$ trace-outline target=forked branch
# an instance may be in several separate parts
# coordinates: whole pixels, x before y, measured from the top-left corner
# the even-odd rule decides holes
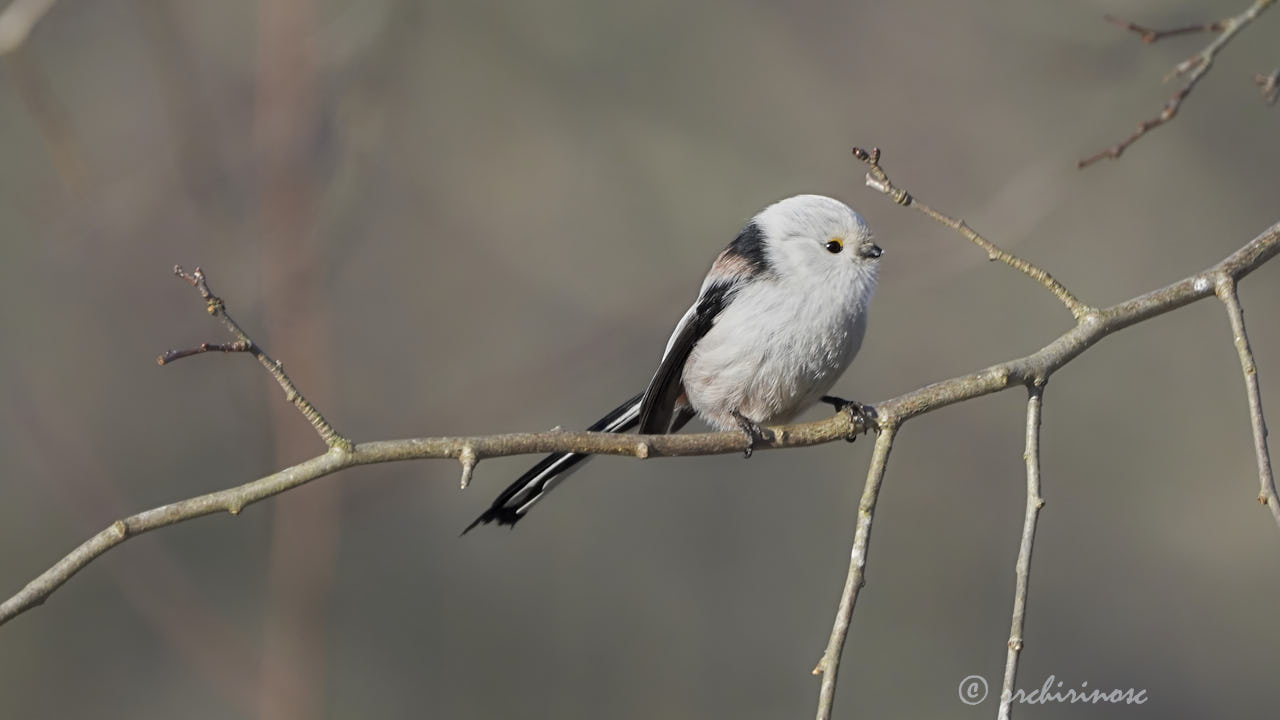
[[[1265,261],[1280,251],[1280,222],[1216,266],[1176,284],[1098,311],[1078,301],[1044,272],[1004,253],[959,221],[933,211],[915,200],[907,190],[895,186],[881,167],[879,150],[868,152],[855,148],[853,154],[870,167],[866,183],[903,206],[913,206],[989,251],[991,259],[1000,259],[1038,280],[1066,304],[1076,318],[1076,327],[1034,355],[990,368],[970,377],[963,397],[956,397],[957,378],[911,393],[924,395],[932,388],[939,391],[923,403],[897,398],[877,405],[881,427],[897,428],[910,417],[971,397],[972,383],[993,382],[1000,390],[1019,382],[1029,389],[1025,451],[1027,495],[1023,529],[1016,569],[1015,597],[998,716],[1002,720],[1009,720],[1023,638],[1031,557],[1039,512],[1043,504],[1040,492],[1039,444],[1043,387],[1050,375],[1104,336],[1215,292],[1228,307],[1246,380],[1262,489],[1259,500],[1269,506],[1279,526],[1280,517],[1266,444],[1266,433],[1254,365],[1234,287],[1244,266]],[[830,717],[834,680],[853,604],[864,578],[866,534],[871,530],[869,513],[864,533],[861,509],[853,563],[827,650],[815,671],[825,674],[819,697],[819,720]],[[870,504],[872,509],[883,473],[878,452],[871,465],[875,480]],[[869,475],[868,493],[873,489]]]
[[[314,428],[322,440],[331,449],[349,452],[352,448],[352,442],[337,432],[318,410],[297,389],[284,370],[283,363],[270,357],[233,319],[228,313],[224,301],[210,290],[205,275],[199,266],[189,274],[180,266],[175,266],[173,271],[176,276],[185,280],[195,288],[205,302],[208,313],[221,321],[224,326],[236,339],[230,343],[204,343],[193,348],[166,351],[157,358],[157,364],[163,365],[191,356],[212,351],[228,353],[244,352],[253,355],[281,387],[285,394],[285,399],[296,407]]]
[[[815,670],[822,674],[818,718],[830,717],[841,653],[859,590],[864,583],[872,519],[894,437],[908,419],[957,403],[1019,386],[1033,388],[1028,407],[1028,513],[1038,509],[1038,458],[1039,388],[1055,372],[1108,335],[1225,290],[1280,253],[1280,221],[1216,265],[1173,284],[1101,310],[1076,302],[1067,305],[1081,310],[1075,326],[1034,353],[914,390],[874,405],[880,431],[859,510],[849,569],[827,649]],[[423,438],[330,445],[330,452],[245,484],[151,509],[115,522],[80,545],[0,605],[0,624],[45,601],[55,590],[93,560],[137,534],[215,513],[238,514],[244,507],[341,470],[359,465],[431,458],[461,459],[467,477],[481,458],[551,452],[624,455],[639,458],[739,453],[742,441],[740,432],[634,436],[605,433],[553,431],[486,436]],[[841,411],[826,420],[774,428],[774,437],[758,449],[801,447],[847,439],[869,428]],[[200,291],[210,313],[220,318],[236,338],[275,376],[296,405],[300,397],[277,363],[264,354],[226,314],[224,303],[209,290],[202,272],[178,273]],[[1019,558],[1019,581],[1010,646],[1014,656],[1008,673],[1016,672],[1016,648],[1020,646],[1021,613],[1025,610],[1025,584],[1034,527],[1034,516],[1024,528],[1024,549]],[[1265,438],[1260,403],[1256,403],[1255,437]],[[883,178],[885,192],[902,199],[910,196]],[[1240,322],[1238,337],[1243,337],[1242,317],[1236,317],[1231,300],[1226,300],[1234,324]],[[1267,504],[1276,509],[1274,489],[1270,489]],[[1251,408],[1255,406],[1256,384],[1250,386]]]
[[[1077,168],[1085,168],[1103,159],[1114,159],[1120,157],[1125,150],[1149,132],[1173,119],[1178,113],[1184,101],[1211,67],[1218,53],[1244,28],[1275,2],[1275,0],[1255,0],[1249,7],[1237,15],[1215,22],[1161,31],[1149,29],[1107,16],[1107,20],[1138,34],[1144,43],[1152,43],[1166,37],[1194,32],[1217,32],[1218,36],[1202,50],[1176,65],[1164,78],[1165,82],[1184,76],[1186,81],[1165,104],[1158,115],[1140,122],[1134,132],[1119,142],[1078,161]],[[1273,98],[1264,87],[1264,95]]]

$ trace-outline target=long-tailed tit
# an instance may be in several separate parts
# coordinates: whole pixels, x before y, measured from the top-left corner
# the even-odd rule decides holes
[[[860,410],[862,406],[825,395],[856,355],[865,332],[868,307],[877,283],[877,260],[882,253],[863,217],[841,202],[819,195],[798,195],[773,204],[754,217],[713,263],[694,303],[677,324],[647,390],[625,402],[587,429],[621,433],[637,427],[644,434],[676,432],[695,415],[719,430],[742,430],[748,437],[747,455],[754,444],[770,437],[760,425],[786,422],[820,400],[841,408]],[[549,454],[509,486],[463,533],[482,523],[514,524],[559,481],[590,456],[572,453]]]

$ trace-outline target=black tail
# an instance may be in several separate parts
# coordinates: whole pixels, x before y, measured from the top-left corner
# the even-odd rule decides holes
[[[521,519],[532,505],[544,496],[557,482],[568,475],[590,456],[576,453],[553,453],[545,457],[516,480],[497,497],[491,506],[463,531],[464,535],[478,525],[496,521],[500,525],[513,525]],[[644,392],[630,399],[589,427],[587,431],[623,433],[630,430],[638,424],[641,403]]]

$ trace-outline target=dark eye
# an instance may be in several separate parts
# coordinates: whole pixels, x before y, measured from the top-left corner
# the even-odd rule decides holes
[[[842,242],[838,239],[832,239],[825,243],[824,247],[830,252],[834,254],[839,253],[843,250],[844,246]]]

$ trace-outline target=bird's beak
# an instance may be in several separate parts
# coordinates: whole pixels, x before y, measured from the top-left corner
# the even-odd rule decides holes
[[[869,244],[862,247],[860,254],[864,257],[875,259],[881,257],[883,250],[877,244]]]

